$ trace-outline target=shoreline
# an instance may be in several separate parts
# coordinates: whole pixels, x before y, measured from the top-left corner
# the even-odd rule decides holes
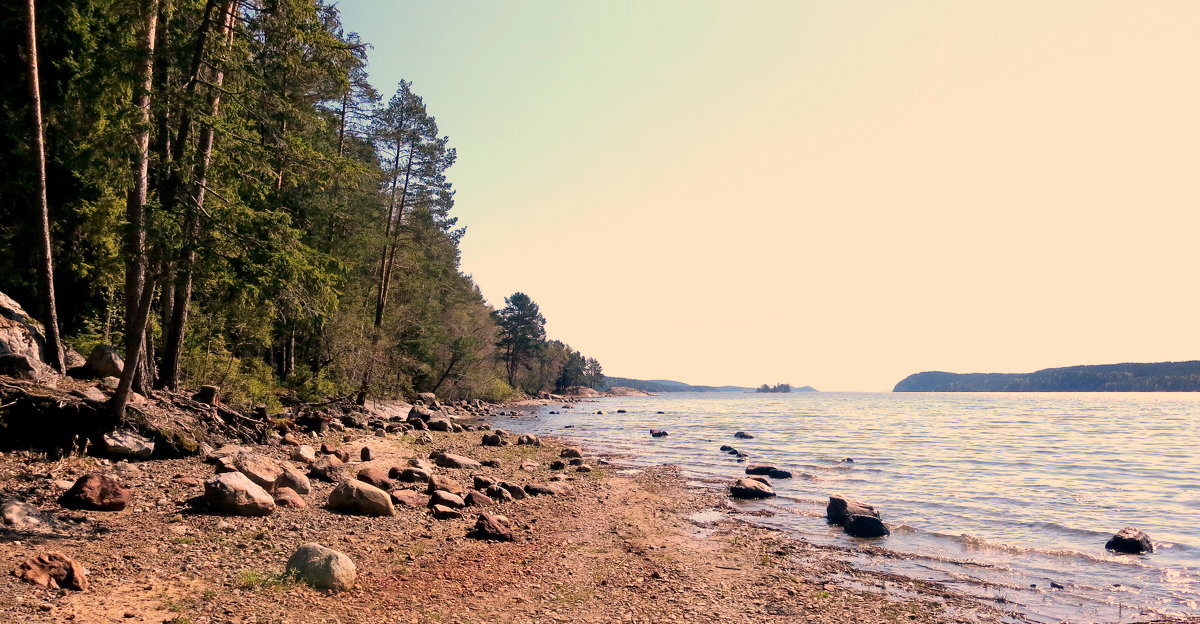
[[[10,621],[49,622],[292,623],[370,621],[483,623],[600,622],[979,622],[1022,621],[934,584],[854,568],[841,553],[735,517],[745,513],[720,493],[690,483],[677,467],[635,468],[623,465],[619,456],[583,454],[591,472],[566,472],[548,467],[573,440],[545,437],[541,446],[481,447],[483,431],[431,432],[432,444],[418,445],[412,435],[373,436],[353,430],[312,439],[352,450],[369,445],[376,457],[368,462],[350,461],[351,468],[395,466],[437,450],[501,462],[501,468],[435,470],[469,488],[472,473],[523,483],[561,483],[570,489],[563,495],[533,497],[497,505],[491,510],[508,516],[516,528],[513,542],[488,542],[465,538],[476,518],[472,507],[461,520],[434,520],[425,507],[399,507],[395,517],[346,516],[323,508],[333,484],[314,481],[307,509],[281,509],[267,517],[228,516],[188,510],[187,502],[214,471],[198,457],[109,464],[88,456],[51,461],[29,453],[0,454],[0,497],[25,499],[63,524],[47,533],[0,532],[0,559],[11,569],[20,559],[47,551],[61,551],[89,569],[88,591],[45,590],[22,582],[6,571],[0,581],[0,612]],[[358,586],[346,592],[325,593],[283,578],[284,563],[297,545],[314,541],[348,554],[358,566]],[[96,468],[119,477],[133,492],[133,504],[122,512],[66,512],[54,502],[65,481]],[[290,447],[263,445],[253,450],[276,459],[286,457]],[[493,425],[502,425],[506,417],[492,416]]]

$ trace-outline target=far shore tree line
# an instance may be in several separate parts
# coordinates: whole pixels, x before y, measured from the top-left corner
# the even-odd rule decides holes
[[[773,386],[768,384],[763,384],[756,389],[756,392],[761,393],[790,393],[792,390],[792,385],[785,383],[781,383]]]
[[[459,270],[459,243],[465,232],[452,215],[455,191],[447,176],[457,156],[411,83],[402,81],[386,102],[369,82],[365,71],[368,45],[342,27],[335,4],[319,0],[26,0],[0,8],[0,28],[14,44],[0,52],[0,67],[13,79],[0,83],[0,160],[6,173],[0,184],[0,286],[46,324],[47,360],[62,372],[64,342],[86,355],[97,344],[116,344],[127,362],[113,404],[119,413],[130,394],[219,384],[230,402],[246,404],[340,396],[359,401],[429,391],[452,398],[507,399],[516,392],[536,393],[604,383],[599,363],[544,335],[544,319],[530,297],[516,292],[498,312],[488,305],[470,276]]]

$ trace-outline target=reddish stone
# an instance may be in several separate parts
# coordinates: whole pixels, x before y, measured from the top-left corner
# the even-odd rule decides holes
[[[129,489],[122,486],[114,477],[93,473],[89,473],[79,478],[69,490],[61,496],[59,501],[65,508],[98,511],[119,511],[124,510],[130,501],[131,493]]]

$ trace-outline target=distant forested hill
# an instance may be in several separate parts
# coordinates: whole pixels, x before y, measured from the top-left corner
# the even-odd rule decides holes
[[[603,390],[612,387],[629,387],[650,392],[707,392],[730,391],[748,391],[752,388],[734,386],[696,386],[676,381],[666,380],[642,380],[619,377],[606,376]]]
[[[1200,361],[1185,362],[1133,363],[1079,366],[1046,369],[1030,373],[1011,374],[995,373],[960,374],[936,371],[917,373],[906,378],[895,386],[894,392],[1095,392],[1200,391]]]

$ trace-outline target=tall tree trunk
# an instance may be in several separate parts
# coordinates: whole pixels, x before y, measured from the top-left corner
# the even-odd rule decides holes
[[[148,191],[151,91],[153,84],[153,66],[157,21],[157,0],[147,0],[144,6],[144,28],[139,34],[141,53],[138,63],[137,84],[135,88],[134,103],[137,110],[138,131],[135,139],[136,149],[133,171],[134,183],[129,192],[126,205],[127,229],[124,239],[124,252],[126,256],[125,290],[126,294],[126,360],[133,356],[132,349],[141,345],[143,336],[133,330],[132,322],[136,314],[144,285],[146,270],[146,207]]]
[[[134,184],[129,193],[126,206],[127,230],[124,239],[124,252],[126,256],[126,327],[125,336],[126,360],[117,395],[113,398],[114,412],[122,417],[129,392],[133,385],[142,360],[146,327],[154,286],[146,283],[148,268],[146,242],[146,207],[149,181],[150,111],[158,12],[158,0],[146,0],[144,6],[144,28],[139,34],[141,54],[137,64],[137,82],[134,100],[137,111],[138,133],[135,139],[136,149],[133,170]]]
[[[172,306],[173,313],[167,329],[158,385],[173,390],[178,390],[181,357],[186,331],[190,301],[193,289],[194,269],[196,258],[196,241],[200,234],[200,213],[204,205],[207,189],[207,174],[215,142],[215,120],[220,111],[221,93],[220,89],[224,80],[224,58],[214,63],[212,83],[216,87],[211,90],[208,99],[208,109],[209,122],[204,125],[200,135],[191,201],[185,226],[185,249],[179,262]],[[237,6],[235,0],[225,0],[220,18],[222,53],[226,53],[231,45]]]
[[[29,0],[28,35],[31,97],[33,104],[34,129],[39,185],[39,217],[41,233],[40,241],[41,253],[39,272],[43,293],[44,305],[46,309],[44,358],[58,372],[65,373],[65,360],[59,332],[54,286],[53,259],[49,220],[44,129],[40,98],[40,84],[38,63],[36,16],[35,0]]]

